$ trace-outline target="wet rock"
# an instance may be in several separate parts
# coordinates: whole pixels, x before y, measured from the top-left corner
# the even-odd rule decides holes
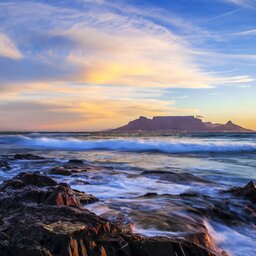
[[[183,183],[195,182],[202,183],[212,183],[202,178],[189,173],[172,172],[168,171],[144,171],[143,170],[142,175],[148,176],[147,177],[161,180],[170,181],[168,182]]]
[[[70,176],[72,175],[72,171],[62,167],[56,167],[48,171],[49,174],[60,175],[66,176]]]
[[[149,192],[141,196],[137,197],[138,199],[145,198],[167,198],[176,199],[180,199],[180,201],[187,198],[196,198],[194,199],[201,198],[210,199],[210,197],[205,195],[203,195],[192,191],[190,192],[182,193],[177,195],[169,194],[158,194],[154,192]]]
[[[21,173],[15,178],[18,180],[20,180],[28,184],[30,184],[36,186],[53,186],[57,185],[57,182],[56,182],[52,179],[46,176],[40,175],[36,173]]]
[[[203,248],[199,247],[192,243],[183,241],[178,241],[175,243],[170,243],[168,239],[161,237],[157,238],[144,239],[136,241],[136,240],[131,242],[130,244],[132,255],[141,256],[157,256],[155,255],[168,256],[172,255],[174,256],[178,255],[185,256],[193,256],[191,255],[199,256],[208,255],[206,256],[211,256],[216,255],[212,253]]]
[[[211,220],[222,223],[225,223],[225,225],[236,227],[236,226],[249,225],[256,225],[256,208],[252,204],[239,200],[233,199],[225,199],[225,200],[218,198],[213,198],[199,195],[198,199],[202,202],[204,199],[204,204],[197,203],[199,202],[193,199],[194,205],[189,210],[192,214],[199,215],[203,218],[211,219]]]
[[[8,163],[7,161],[0,160],[0,169],[6,171],[11,170],[11,168]]]
[[[141,197],[146,197],[144,198],[151,197],[155,197],[159,195],[156,193],[150,192],[145,194]]]
[[[5,206],[11,208],[15,208],[18,204],[22,204],[31,203],[52,205],[63,206],[61,205],[74,206],[78,207],[82,204],[91,203],[99,200],[93,196],[71,189],[69,185],[62,183],[57,184],[56,182],[49,177],[33,173],[21,173],[13,179],[6,181],[0,186],[0,206],[4,205]]]
[[[36,155],[28,154],[15,154],[14,157],[15,160],[41,160],[45,158]]]
[[[204,197],[209,197],[204,195],[199,195],[198,193],[194,192],[188,192],[186,193],[182,193],[178,196],[183,197],[201,197],[199,196]]]
[[[61,256],[115,256],[119,255],[128,256],[149,256],[153,255],[166,256],[164,255],[173,256],[179,255],[186,256],[194,255],[203,256],[210,256],[215,255],[212,248],[206,248],[191,241],[185,239],[152,238],[143,238],[128,232],[124,232],[119,226],[108,221],[81,207],[81,203],[90,203],[96,200],[93,196],[71,189],[67,184],[57,183],[48,177],[33,173],[22,173],[9,181],[5,181],[0,187],[0,255],[3,256]]]
[[[75,193],[75,195],[78,200],[81,204],[89,204],[94,202],[99,201],[97,198],[90,194],[86,194],[77,190],[73,190]]]
[[[87,172],[87,169],[83,168],[80,168],[76,166],[63,165],[65,166],[61,166],[55,167],[48,171],[49,174],[60,175],[66,176],[70,176],[77,173],[83,173]]]
[[[83,160],[77,159],[72,159],[68,161],[70,162],[68,163],[73,164],[79,164],[77,165],[82,164],[84,163]]]
[[[79,179],[76,179],[70,183],[73,185],[89,185],[90,183],[88,181]]]
[[[246,199],[248,199],[254,202],[256,202],[256,187],[253,181],[250,181],[246,186],[242,187],[235,187],[225,192],[227,192],[231,193],[235,196],[242,197]]]

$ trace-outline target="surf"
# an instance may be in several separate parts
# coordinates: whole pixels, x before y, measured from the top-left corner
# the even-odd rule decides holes
[[[168,138],[164,137],[152,138],[108,138],[102,139],[83,138],[85,139],[71,137],[57,138],[46,136],[31,137],[22,135],[14,135],[10,136],[0,136],[0,144],[5,144],[35,149],[64,150],[77,150],[81,151],[94,150],[113,151],[136,152],[155,152],[179,154],[182,153],[220,153],[231,152],[235,153],[242,152],[256,152],[256,141],[237,140],[225,139],[206,139],[184,138]]]

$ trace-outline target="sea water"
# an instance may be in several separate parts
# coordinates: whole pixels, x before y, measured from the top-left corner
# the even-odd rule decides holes
[[[202,220],[190,212],[191,208],[202,209],[209,209],[215,204],[222,204],[224,200],[230,200],[230,210],[236,215],[242,214],[242,206],[247,203],[222,192],[234,186],[244,186],[251,180],[256,180],[256,133],[203,133],[137,134],[84,133],[1,133],[0,138],[0,157],[9,159],[11,170],[0,170],[0,182],[17,174],[22,171],[27,171],[47,173],[51,168],[65,164],[71,159],[80,159],[96,168],[85,173],[65,177],[60,175],[52,176],[56,180],[69,183],[73,188],[95,195],[101,200],[97,203],[85,206],[90,210],[114,221],[118,218],[127,224],[131,222],[134,232],[150,236],[181,236],[200,229],[200,225],[204,225],[219,247],[232,255],[256,255],[256,231],[255,222],[242,221],[235,225],[228,223],[217,218],[206,217]],[[18,153],[39,155],[45,158],[41,160],[12,160],[11,156]],[[201,197],[191,198],[182,198],[178,196],[184,193],[197,193]],[[155,197],[144,197],[148,193],[157,193]],[[168,177],[163,172],[170,173]],[[235,240],[236,247],[232,246]]]

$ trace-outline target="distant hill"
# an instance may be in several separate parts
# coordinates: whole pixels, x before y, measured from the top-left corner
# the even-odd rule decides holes
[[[225,124],[216,124],[209,122],[204,122],[200,119],[193,116],[157,116],[150,119],[142,116],[137,119],[129,122],[128,124],[118,128],[112,130],[110,131],[117,132],[127,132],[150,131],[154,132],[159,131],[171,131],[175,132],[180,131],[188,131],[192,132],[201,131],[226,132],[247,132],[252,131],[237,125],[229,121]]]

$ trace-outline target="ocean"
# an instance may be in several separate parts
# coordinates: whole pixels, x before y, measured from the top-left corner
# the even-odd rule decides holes
[[[18,173],[26,171],[46,173],[58,181],[69,183],[72,188],[94,195],[99,198],[99,202],[86,206],[91,211],[113,221],[118,221],[130,228],[135,232],[148,236],[174,236],[183,237],[205,229],[221,249],[235,256],[244,255],[256,255],[256,218],[251,215],[246,216],[246,210],[252,203],[246,200],[235,197],[225,191],[236,186],[244,186],[251,180],[256,180],[256,133],[190,133],[158,134],[122,134],[100,133],[0,133],[0,155],[3,160],[7,160],[11,170],[0,169],[0,182],[14,176]],[[77,171],[70,175],[48,174],[51,169],[68,165],[71,159],[79,159],[84,161],[85,165],[84,171]],[[43,157],[42,159],[16,159],[12,157],[16,154],[31,154]]]

